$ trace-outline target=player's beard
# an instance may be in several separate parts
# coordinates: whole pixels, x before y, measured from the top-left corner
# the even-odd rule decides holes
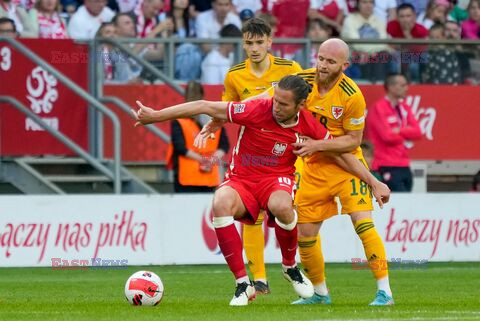
[[[339,69],[337,71],[333,72],[323,79],[320,79],[319,75],[319,71],[317,69],[316,78],[317,84],[321,87],[327,87],[340,76],[341,73],[343,72],[342,67],[339,67]]]

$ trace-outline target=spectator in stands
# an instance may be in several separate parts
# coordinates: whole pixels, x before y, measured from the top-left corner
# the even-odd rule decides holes
[[[440,23],[442,24],[446,22],[448,13],[450,10],[450,2],[447,0],[429,0],[427,7],[425,12],[419,15],[418,16],[417,22],[421,24],[426,28],[429,29],[436,23]]]
[[[304,38],[307,28],[308,12],[310,4],[310,0],[284,0],[280,1],[272,0],[264,1],[264,8],[267,8],[272,15],[276,17],[278,23],[274,34],[272,33],[275,37],[294,38]],[[300,45],[290,44],[281,44],[277,41],[272,47],[272,51],[274,55],[288,59],[292,59],[301,47]]]
[[[454,0],[450,0],[451,3],[454,4],[453,8],[449,13],[448,20],[457,22],[459,24],[465,20],[468,19],[468,13],[467,8],[469,1],[470,0],[464,0],[458,1]]]
[[[136,22],[137,36],[140,38],[146,38],[156,27],[156,34],[160,34],[164,32],[171,32],[173,29],[173,22],[169,19],[165,19],[163,24],[159,24],[159,16],[164,6],[163,0],[141,0],[137,5],[134,11],[136,18]]]
[[[380,173],[384,181],[393,192],[407,192],[411,191],[413,183],[412,175],[410,169],[410,160],[408,154],[408,150],[412,145],[412,140],[416,140],[421,138],[421,131],[418,123],[410,108],[403,99],[406,97],[408,86],[407,79],[402,74],[392,74],[386,77],[385,83],[386,95],[369,108],[366,121],[369,138],[374,146],[374,156],[372,168]]]
[[[235,48],[234,44],[227,43],[225,44],[220,44],[218,47],[211,50],[204,59],[201,65],[201,82],[204,84],[223,84],[225,76],[232,64],[231,55]],[[242,33],[233,23],[228,25],[224,26],[220,32],[222,38],[242,38]]]
[[[374,14],[386,24],[388,21],[395,20],[396,18],[396,12],[397,4],[396,0],[376,0],[375,3],[374,10]]]
[[[358,11],[347,16],[344,22],[341,34],[342,38],[353,39],[387,39],[386,26],[384,22],[374,14],[374,0],[358,0],[357,9]],[[362,78],[370,80],[373,83],[380,79],[384,80],[388,72],[391,58],[388,52],[388,47],[383,44],[357,44],[352,46],[352,63],[359,66]]]
[[[189,4],[188,0],[172,0],[171,4],[170,9],[167,13],[167,17],[171,18],[173,25],[172,35],[179,38],[193,37],[195,35],[194,22],[190,17],[190,14],[188,8]]]
[[[200,131],[205,122],[199,117],[194,118],[173,120],[171,126],[171,144],[167,153],[167,160],[169,164],[173,164],[174,176],[174,191],[177,193],[192,193],[213,192],[215,187],[220,184],[220,178],[219,165],[223,163],[223,158],[229,149],[229,144],[227,136],[224,129],[219,130],[215,135],[215,139],[209,140],[206,147],[201,149],[196,148],[193,144],[195,137]],[[191,101],[203,99],[204,95],[204,91],[202,85],[194,81],[190,81],[187,86],[185,96],[186,101]]]
[[[236,12],[240,15],[240,13],[244,10],[248,10],[253,11],[254,15],[260,13],[262,8],[262,1],[260,0],[232,0],[232,2]]]
[[[35,33],[37,38],[52,39],[64,39],[68,38],[66,21],[59,15],[59,0],[38,0],[36,3],[34,8],[29,11],[29,15],[33,24]]]
[[[319,19],[326,23],[330,25],[336,30],[337,34],[341,33],[344,17],[349,14],[347,5],[345,0],[311,0],[309,9],[308,14],[309,19]]]
[[[462,30],[462,38],[467,39],[480,39],[480,0],[471,0],[467,8],[468,12],[468,19],[461,23]]]
[[[439,84],[458,84],[462,83],[460,66],[458,57],[453,48],[442,45],[432,45],[428,51],[428,61],[421,66],[423,66],[422,79],[424,83]],[[441,40],[445,40],[445,25],[438,23],[432,26],[429,31],[430,39]]]
[[[310,59],[308,68],[315,67],[317,63],[318,54],[318,50],[321,44],[320,40],[321,41],[331,38],[333,35],[333,27],[325,23],[319,19],[312,19],[314,20],[309,20],[308,25],[306,37],[312,41],[312,43],[310,55]],[[299,57],[293,60],[300,61]]]
[[[103,65],[103,69],[104,81],[107,83],[112,82],[114,77],[113,56],[112,54],[113,50],[112,45],[106,43],[102,43],[100,48],[101,52],[101,62]],[[115,25],[111,22],[103,22],[97,31],[95,38],[110,38],[114,37],[116,32]]]
[[[212,0],[190,0],[189,3],[189,13],[192,18],[192,19],[196,19],[199,13],[212,9]]]
[[[426,10],[427,4],[429,0],[397,0],[397,5],[400,6],[404,4],[410,4],[414,9],[414,10],[418,16],[423,14]]]
[[[460,66],[461,77],[461,83],[465,83],[471,75],[470,69],[471,69],[469,60],[473,58],[474,54],[464,49],[460,44],[454,47],[455,54],[457,55]],[[446,39],[457,40],[461,40],[461,28],[458,22],[452,21],[447,21],[445,24],[445,35]]]
[[[200,67],[203,55],[200,48],[196,44],[188,43],[181,43],[176,49],[175,55],[174,70],[175,78],[179,80],[186,81],[197,79],[200,77],[201,69]],[[172,36],[180,38],[193,37],[195,34],[195,26],[194,22],[190,17],[189,5],[188,0],[173,0],[170,9],[167,14],[167,18],[173,23]]]
[[[93,39],[102,22],[110,22],[114,15],[114,12],[106,6],[107,2],[106,0],[85,0],[84,5],[80,6],[75,14],[71,18],[68,25],[68,33],[72,39]]]
[[[428,30],[424,27],[416,22],[416,17],[415,8],[410,4],[403,4],[397,7],[397,19],[389,22],[387,25],[387,33],[393,38],[404,38],[408,39],[415,38],[424,38],[428,37]]]
[[[397,19],[389,22],[387,25],[387,33],[393,38],[402,38],[406,39],[419,38],[424,38],[428,37],[428,30],[424,27],[416,22],[416,15],[414,7],[410,4],[406,3],[397,7]],[[409,78],[418,81],[420,77],[419,68],[420,70],[419,61],[421,59],[412,59],[410,60],[402,59],[401,67],[403,72],[409,76]],[[414,56],[418,58],[422,52],[426,49],[425,46],[411,45],[409,46],[401,46],[402,52],[412,57]],[[400,59],[400,57],[396,57],[396,59]]]
[[[18,33],[15,27],[15,24],[13,20],[9,18],[4,17],[0,17],[0,37],[7,37],[14,38],[18,37]]]
[[[115,0],[117,1],[117,5],[119,9],[119,12],[122,13],[130,12],[134,10],[138,4],[139,0]]]
[[[202,38],[206,38],[215,39],[220,37],[219,33],[222,27],[231,24],[235,25],[239,30],[242,26],[241,21],[237,14],[232,12],[232,5],[231,0],[212,0],[212,9],[203,12],[198,15],[196,19],[196,29],[197,37]]]
[[[35,33],[33,30],[33,24],[26,10],[23,8],[14,4],[11,0],[0,0],[0,18],[5,17],[13,20],[17,31],[22,38],[30,38],[35,37]]]
[[[172,35],[174,27],[173,21],[171,17],[166,17],[166,13],[164,11],[164,0],[141,0],[137,5],[134,11],[136,18],[136,33],[138,38],[147,38],[151,39],[158,38],[167,38]],[[146,46],[142,52],[143,58],[147,60],[159,69],[163,69],[165,48],[164,44],[155,44],[153,43]],[[146,70],[143,70],[141,77],[146,80],[152,82],[156,80],[155,76]]]
[[[136,83],[140,81],[139,77],[143,68],[130,57],[127,57],[125,53],[121,52],[114,48],[112,51],[113,74],[110,82],[115,83]],[[123,38],[136,38],[136,28],[134,19],[132,15],[128,13],[118,13],[112,20],[115,30],[115,36]],[[130,44],[130,47],[134,53],[143,57],[146,51],[148,50],[144,44]]]

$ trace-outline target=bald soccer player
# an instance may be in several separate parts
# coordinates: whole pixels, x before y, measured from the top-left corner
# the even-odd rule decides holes
[[[364,129],[366,104],[362,94],[356,83],[343,73],[348,66],[349,49],[347,44],[339,39],[329,39],[320,45],[316,67],[306,70],[299,74],[312,86],[312,91],[307,99],[306,106],[319,122],[325,126],[335,138],[329,141],[323,141],[308,139],[294,145],[298,149],[295,153],[304,158],[304,166],[301,176],[301,184],[295,198],[298,214],[298,243],[302,263],[315,289],[315,295],[310,298],[296,300],[293,304],[330,304],[331,300],[325,279],[325,267],[319,232],[323,221],[339,213],[334,197],[338,197],[341,204],[341,213],[350,215],[351,222],[363,245],[366,257],[377,283],[377,294],[370,305],[377,306],[392,305],[394,302],[389,283],[386,254],[382,239],[375,228],[372,216],[372,182],[366,182],[345,171],[323,155],[320,151],[341,152],[351,152],[366,166],[360,146]]]

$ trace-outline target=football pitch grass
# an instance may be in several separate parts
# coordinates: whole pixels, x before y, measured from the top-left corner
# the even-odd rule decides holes
[[[389,272],[396,305],[391,307],[369,307],[368,303],[374,298],[375,284],[369,270],[353,271],[350,264],[327,264],[328,283],[333,301],[331,306],[312,305],[304,306],[293,306],[289,303],[296,298],[290,284],[282,278],[279,265],[267,265],[272,293],[266,296],[260,296],[247,307],[229,307],[228,303],[234,292],[233,278],[225,265],[167,266],[130,267],[126,270],[52,270],[48,268],[0,268],[0,321],[39,320],[131,320],[219,320],[223,321],[246,320],[278,321],[311,320],[480,320],[480,263],[471,263],[429,263],[425,270],[394,270]],[[153,271],[161,277],[165,287],[165,294],[161,303],[155,307],[135,307],[128,304],[123,294],[125,281],[134,272],[142,269]]]

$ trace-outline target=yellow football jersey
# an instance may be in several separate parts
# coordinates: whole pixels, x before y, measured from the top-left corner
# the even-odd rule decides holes
[[[360,90],[353,80],[343,74],[329,92],[321,97],[315,81],[316,68],[312,68],[296,74],[300,76],[312,86],[312,91],[307,98],[306,107],[330,132],[334,137],[345,135],[347,131],[362,130],[365,125],[365,115],[366,105],[364,97]],[[361,156],[361,149],[358,147],[354,154]]]
[[[258,77],[251,72],[251,65],[250,58],[241,63],[232,67],[228,72],[225,78],[224,85],[224,91],[222,97],[222,101],[241,101],[252,96],[260,94],[277,83],[282,77],[302,71],[302,67],[297,62],[272,56],[273,55],[268,54],[268,59],[270,59],[270,68],[260,77]]]

